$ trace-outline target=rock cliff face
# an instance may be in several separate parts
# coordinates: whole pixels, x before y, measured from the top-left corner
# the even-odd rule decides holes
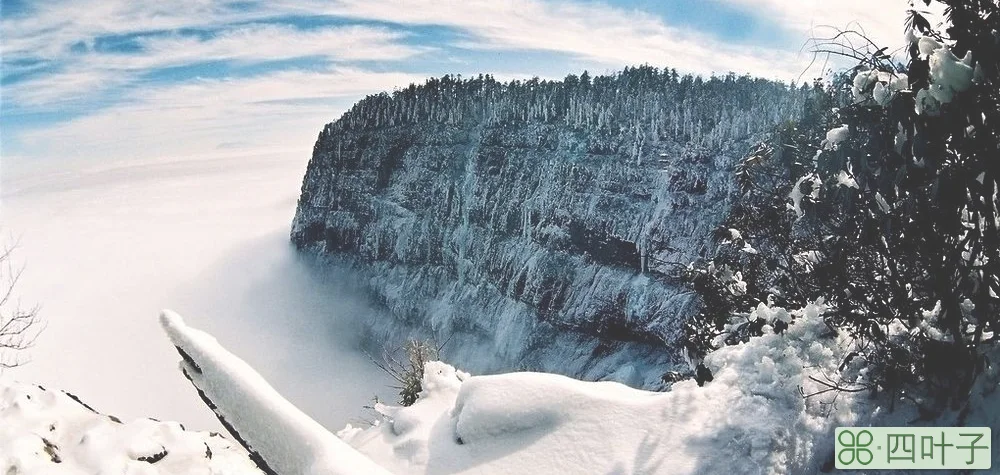
[[[375,300],[393,317],[368,323],[375,337],[392,341],[416,334],[445,343],[443,358],[477,373],[522,368],[557,372],[587,379],[615,379],[634,386],[658,387],[662,373],[684,363],[677,342],[683,321],[699,303],[676,279],[678,269],[712,252],[712,234],[735,197],[733,166],[774,123],[796,118],[805,93],[775,83],[732,76],[703,80],[645,67],[596,78],[569,76],[563,82],[532,81],[501,84],[486,76],[469,80],[450,77],[365,99],[321,132],[305,176],[291,235],[297,247],[329,256],[333,264],[352,268]]]

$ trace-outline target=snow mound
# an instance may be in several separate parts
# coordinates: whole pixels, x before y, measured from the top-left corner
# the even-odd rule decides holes
[[[383,474],[387,472],[342,441],[285,399],[245,362],[227,351],[210,335],[186,326],[180,316],[170,311],[164,311],[160,316],[161,324],[182,358],[180,369],[196,388],[206,404],[215,411],[223,425],[250,451],[252,459],[265,471],[283,475],[316,474]]]
[[[781,317],[792,322],[783,334],[771,333],[741,345],[726,347],[711,354],[704,360],[716,377],[702,388],[693,381],[676,382],[668,393],[641,391],[613,382],[585,382],[551,374],[519,373],[471,377],[441,362],[428,363],[424,373],[424,391],[411,407],[380,407],[384,420],[369,428],[348,427],[337,435],[396,473],[733,473],[813,473],[831,461],[834,428],[856,421],[850,394],[840,394],[836,405],[822,395],[803,399],[799,387],[808,394],[823,388],[809,376],[832,374],[850,347],[846,337],[832,335],[821,319],[826,306],[821,302],[793,312],[762,305],[753,313],[769,320]]]
[[[74,397],[62,392],[42,388],[38,386],[0,379],[0,473],[24,475],[85,474],[110,473],[123,474],[231,475],[260,473],[239,446],[218,434],[186,431],[179,423],[143,419],[122,423],[112,416],[98,414]]]

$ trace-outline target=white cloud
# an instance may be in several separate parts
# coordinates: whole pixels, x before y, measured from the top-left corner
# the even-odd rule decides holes
[[[209,60],[229,60],[252,61],[284,59],[308,56],[321,56],[344,60],[400,60],[417,54],[424,49],[401,44],[405,34],[380,28],[352,26],[305,30],[292,27],[269,24],[244,26],[227,30],[208,40],[202,40],[194,37],[174,34],[167,37],[150,37],[142,40],[145,51],[133,65],[128,55],[116,55],[125,60],[124,67],[157,67]],[[98,59],[112,61],[112,55],[103,55]]]
[[[674,67],[682,71],[701,73],[749,72],[763,77],[790,79],[799,73],[794,52],[735,46],[689,30],[673,27],[649,13],[630,11],[597,3],[580,4],[563,1],[516,0],[512,1],[470,0],[409,0],[391,1],[344,0],[337,2],[316,1],[309,8],[329,14],[407,24],[440,25],[461,29],[471,38],[459,45],[476,49],[513,50],[538,50],[571,54],[616,68],[645,63]],[[291,8],[284,3],[281,8]]]
[[[21,137],[23,155],[74,160],[114,161],[177,157],[195,158],[291,151],[308,154],[320,129],[356,101],[366,95],[424,79],[418,76],[402,73],[376,73],[350,68],[338,68],[321,72],[284,71],[254,78],[219,80],[207,80],[135,91],[120,104],[67,122],[23,133]]]
[[[333,113],[366,94],[421,80],[423,74],[377,73],[343,66],[357,60],[414,61],[431,48],[411,45],[411,36],[389,26],[329,26],[305,29],[288,25],[282,17],[327,15],[408,25],[439,25],[460,31],[458,43],[433,45],[444,58],[456,52],[446,47],[494,51],[547,51],[571,73],[582,65],[599,65],[608,69],[643,63],[673,67],[685,72],[707,73],[746,72],[769,78],[795,79],[810,59],[796,44],[783,48],[758,48],[734,45],[671,23],[669,12],[663,17],[600,3],[577,3],[564,0],[322,0],[241,2],[242,6],[212,0],[104,0],[81,3],[70,1],[36,2],[28,15],[7,15],[1,20],[3,60],[35,59],[57,70],[5,86],[4,99],[27,109],[56,109],[70,103],[102,105],[78,119],[18,133],[19,155],[134,158],[138,156],[207,155],[258,149],[292,149],[308,151],[323,124],[335,118]],[[717,0],[731,3],[753,15],[768,17],[779,27],[801,32],[804,41],[811,28],[824,23],[842,27],[856,20],[877,40],[900,36],[904,0],[846,0],[828,5],[816,0]],[[189,81],[166,86],[137,83],[148,70],[211,61],[250,63],[305,57],[322,57],[327,69],[316,71],[277,71],[251,78]],[[94,50],[96,37],[135,34],[142,51],[126,54]],[[526,70],[497,75],[496,66],[481,62],[461,65],[462,72],[492,72],[496,76],[527,76],[538,72]],[[206,39],[182,33],[182,29],[205,29],[217,32]]]
[[[101,93],[133,82],[143,73],[154,69],[214,61],[233,61],[251,63],[314,56],[324,57],[327,61],[342,60],[398,60],[414,56],[427,49],[403,45],[403,33],[377,28],[352,26],[302,30],[293,27],[274,25],[246,25],[226,30],[206,40],[192,35],[173,34],[144,37],[138,40],[143,50],[139,53],[127,53],[89,52],[63,56],[61,71],[13,84],[6,91],[8,100],[20,105],[43,106],[61,106],[67,103],[93,99]]]
[[[95,68],[87,68],[82,70],[61,72],[39,75],[31,79],[13,84],[4,88],[4,100],[9,102],[23,105],[49,105],[57,107],[72,104],[95,103],[95,92],[108,90],[125,85],[129,81],[117,71]]]
[[[907,0],[840,0],[836,1],[822,0],[720,0],[743,9],[748,12],[768,19],[782,28],[801,34],[804,40],[813,37],[829,37],[834,29],[847,30],[854,30],[864,34],[881,48],[885,46],[892,50],[903,46],[903,25],[907,11],[911,8]],[[932,4],[931,12],[936,15],[940,13],[940,8]],[[855,46],[863,46],[858,37],[853,37]],[[923,9],[924,5],[921,1],[918,9]]]
[[[71,46],[79,42],[90,43],[98,36],[150,31],[166,31],[181,28],[208,27],[263,18],[260,13],[233,8],[226,3],[209,0],[179,0],[167,2],[152,0],[98,0],[81,2],[72,0],[52,0],[43,2],[31,2],[28,13],[21,15],[5,15],[0,21],[0,27],[4,32],[3,50],[6,58],[26,57],[57,58],[65,54]]]

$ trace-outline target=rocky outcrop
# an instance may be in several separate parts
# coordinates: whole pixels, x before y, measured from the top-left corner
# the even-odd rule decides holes
[[[587,379],[612,378],[635,386],[658,387],[661,374],[682,362],[677,342],[684,319],[696,309],[697,301],[677,280],[678,269],[711,252],[711,234],[723,219],[734,196],[733,165],[775,123],[796,117],[804,93],[775,83],[732,76],[705,81],[651,68],[634,68],[609,77],[570,76],[563,82],[532,81],[501,84],[485,76],[469,80],[448,77],[387,94],[367,98],[321,132],[305,176],[291,235],[293,243],[353,269],[374,300],[386,308],[391,318],[368,323],[376,338],[396,340],[415,333],[445,343],[443,358],[476,372],[524,368],[556,372]]]

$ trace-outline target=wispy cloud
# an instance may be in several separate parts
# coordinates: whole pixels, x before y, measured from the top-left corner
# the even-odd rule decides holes
[[[832,28],[857,30],[866,34],[878,44],[894,47],[903,41],[902,27],[906,11],[909,5],[908,0],[840,0],[836,1],[814,0],[721,0],[729,3],[740,6],[753,13],[771,18],[776,27],[795,31],[803,35],[811,36],[816,29]]]
[[[405,34],[380,28],[352,26],[302,30],[292,26],[268,25],[245,25],[222,31],[207,38],[200,35],[176,33],[141,36],[134,41],[137,51],[98,51],[91,45],[82,52],[61,54],[58,73],[37,76],[10,86],[7,91],[9,99],[19,105],[65,105],[65,101],[79,101],[82,93],[90,97],[124,86],[157,69],[218,61],[249,63],[273,61],[314,56],[330,62],[360,60],[402,60],[428,49],[402,44]]]
[[[707,35],[668,25],[664,19],[645,12],[614,7],[606,4],[532,0],[499,1],[483,0],[408,0],[392,1],[343,0],[338,2],[315,2],[311,8],[327,14],[413,25],[440,25],[459,29],[467,35],[467,40],[458,42],[456,46],[472,49],[513,50],[538,50],[577,56],[615,68],[627,65],[644,64],[667,65],[684,71],[704,74],[733,72],[754,74],[766,77],[788,79],[797,74],[794,54],[780,50],[757,49],[733,46]]]
[[[192,156],[263,148],[308,150],[319,128],[361,96],[445,73],[490,72],[499,77],[557,76],[587,68],[600,71],[647,63],[700,74],[735,72],[788,80],[798,77],[811,58],[796,44],[760,46],[727,43],[716,31],[697,31],[670,14],[677,2],[654,13],[605,3],[558,0],[174,0],[97,0],[85,2],[58,0],[28,4],[25,10],[0,17],[2,59],[5,156],[127,157],[180,154]],[[877,41],[899,36],[905,0],[846,0],[829,5],[818,0],[703,0],[722,3],[771,28],[805,40],[813,27],[823,24],[845,26],[860,23]],[[64,115],[25,126],[9,117],[61,111]]]
[[[400,73],[376,73],[350,68],[339,68],[320,72],[284,71],[250,78],[202,80],[135,91],[118,104],[66,122],[22,133],[21,141],[34,157],[59,157],[63,159],[91,159],[104,156],[107,160],[128,160],[162,158],[193,157],[280,152],[308,153],[319,130],[331,119],[331,111],[343,110],[360,97],[373,91],[391,89],[398,85],[423,80],[422,76]]]
[[[6,57],[32,56],[44,58],[58,58],[79,42],[89,42],[99,36],[148,31],[168,31],[183,28],[196,28],[250,21],[267,16],[258,10],[241,8],[236,2],[221,2],[209,0],[179,0],[168,2],[149,0],[107,0],[91,1],[54,0],[30,3],[27,11],[16,15],[6,14],[0,21],[4,34],[3,49]]]

